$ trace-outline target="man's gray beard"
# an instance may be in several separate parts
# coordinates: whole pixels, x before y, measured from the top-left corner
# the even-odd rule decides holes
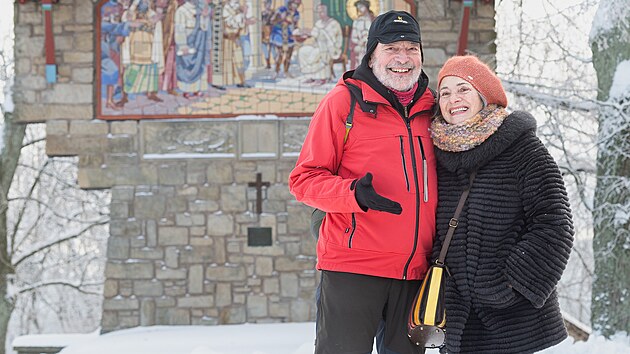
[[[398,80],[394,78],[388,76],[389,72],[387,68],[381,67],[376,66],[378,65],[372,65],[372,70],[374,74],[378,81],[388,88],[394,90],[403,92],[411,89],[419,79],[421,72],[421,68],[416,68],[412,70],[413,75],[408,79],[402,80]]]

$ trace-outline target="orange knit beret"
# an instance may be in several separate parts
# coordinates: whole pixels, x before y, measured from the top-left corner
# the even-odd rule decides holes
[[[447,60],[438,74],[438,91],[441,84],[442,79],[447,76],[455,76],[465,80],[471,84],[483,97],[487,104],[496,104],[503,107],[507,107],[508,101],[504,90],[500,80],[492,70],[475,56],[469,55],[464,56],[456,56]]]

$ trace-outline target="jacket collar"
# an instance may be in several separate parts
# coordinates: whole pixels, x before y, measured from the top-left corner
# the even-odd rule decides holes
[[[389,105],[396,109],[402,116],[405,109],[398,100],[393,92],[383,85],[374,75],[371,69],[362,63],[356,70],[352,70],[344,73],[338,84],[348,80],[361,88],[364,100],[370,102]],[[415,113],[426,110],[433,110],[435,102],[435,98],[428,87],[429,81],[428,76],[422,71],[418,81],[418,86],[414,95],[412,106],[409,112],[410,117]]]

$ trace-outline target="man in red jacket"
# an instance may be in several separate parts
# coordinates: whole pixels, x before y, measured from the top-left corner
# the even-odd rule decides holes
[[[296,166],[289,176],[289,188],[297,200],[327,213],[320,228],[317,247],[318,269],[322,271],[317,319],[316,354],[371,353],[377,329],[382,332],[379,352],[391,354],[415,354],[424,352],[408,340],[406,327],[409,308],[427,268],[434,237],[437,190],[435,158],[429,128],[435,98],[428,88],[428,79],[422,70],[422,50],[419,24],[408,12],[391,11],[377,17],[370,27],[366,53],[359,67],[344,74],[334,89],[322,100],[313,117]],[[352,130],[346,130],[346,118],[351,112],[349,86],[357,88],[361,96],[353,110]]]

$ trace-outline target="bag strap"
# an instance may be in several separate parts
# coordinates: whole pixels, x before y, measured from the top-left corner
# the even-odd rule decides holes
[[[350,129],[352,128],[353,122],[353,117],[356,103],[357,99],[355,96],[355,92],[348,85],[348,88],[350,92],[350,110],[348,115],[346,118],[345,129],[346,129],[344,137],[344,144],[346,143],[349,135]]]
[[[463,209],[466,200],[468,196],[474,180],[477,171],[472,171],[469,180],[469,184],[463,192],[461,196],[455,212],[453,218],[450,219],[449,223],[449,227],[437,261],[435,262],[438,264],[443,265],[445,260],[446,254],[455,230],[458,225],[458,219],[460,214]]]

